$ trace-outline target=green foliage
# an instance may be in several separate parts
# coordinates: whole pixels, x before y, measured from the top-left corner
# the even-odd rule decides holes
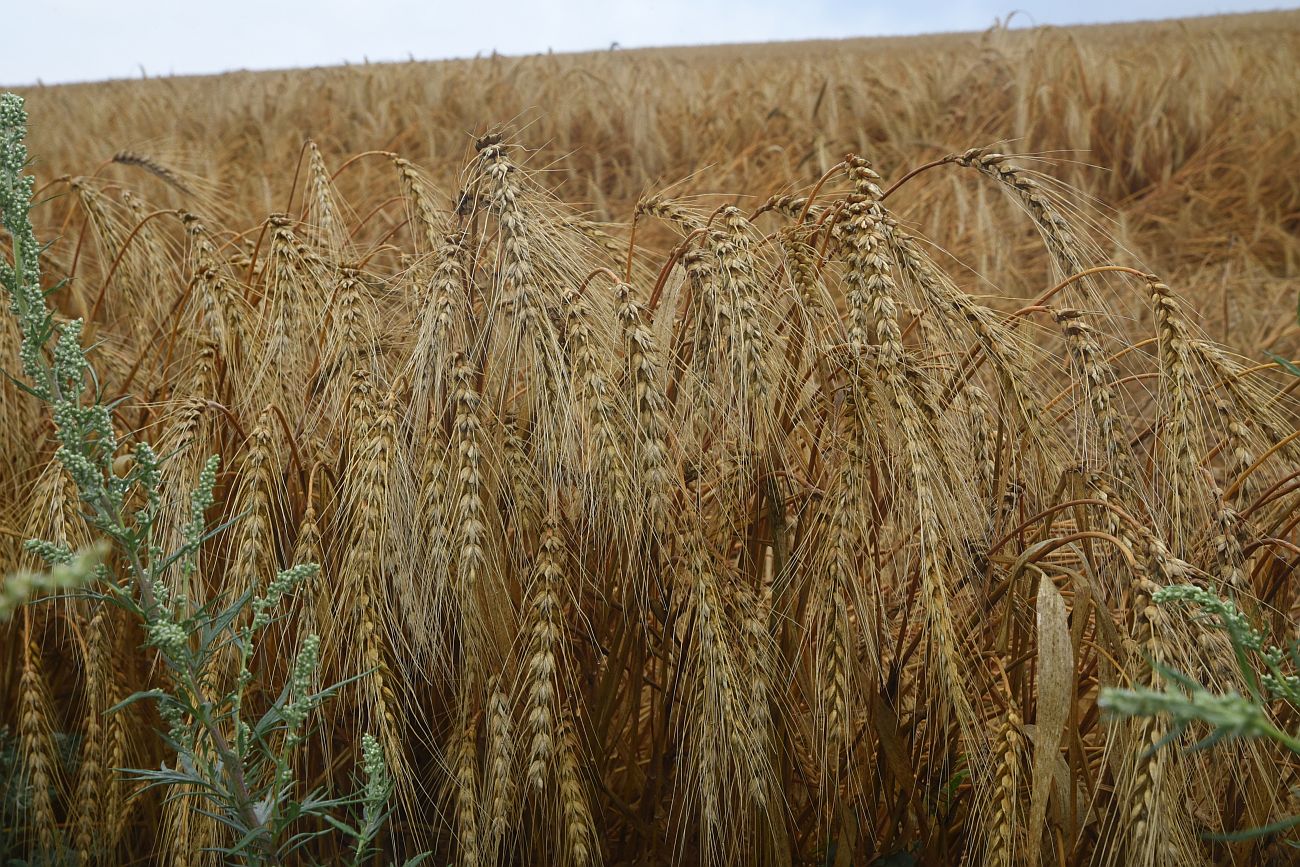
[[[319,691],[313,686],[321,647],[316,635],[302,639],[289,683],[261,716],[250,717],[247,697],[258,640],[274,620],[285,598],[318,570],[306,563],[278,573],[260,594],[197,604],[178,589],[197,568],[196,554],[213,533],[205,517],[213,503],[219,459],[209,458],[190,497],[190,519],[179,550],[163,551],[154,528],[162,504],[160,459],[148,442],[134,442],[128,470],[118,472],[114,462],[124,448],[112,424],[112,408],[96,390],[97,379],[82,347],[80,319],[57,326],[40,283],[40,253],[29,218],[32,186],[24,140],[26,117],[21,98],[7,93],[0,100],[0,218],[12,239],[13,265],[0,260],[0,278],[21,333],[21,356],[25,390],[49,406],[59,445],[55,456],[76,486],[88,524],[107,541],[80,554],[44,540],[32,540],[26,547],[49,565],[49,575],[11,575],[0,598],[0,619],[38,592],[75,586],[125,609],[140,620],[147,640],[165,666],[164,686],[129,697],[114,710],[143,699],[153,700],[168,730],[162,735],[176,755],[175,765],[130,772],[153,787],[165,787],[167,796],[193,799],[193,808],[214,816],[228,831],[221,851],[233,864],[279,864],[317,835],[338,831],[349,837],[357,866],[369,857],[385,817],[391,787],[381,751],[373,740],[366,741],[362,763],[366,783],[358,795],[329,799],[319,792],[300,794],[292,763],[313,710],[342,683]],[[342,810],[360,816],[356,828],[333,816]],[[106,563],[112,560],[125,574],[116,574]]]
[[[53,593],[83,588],[102,576],[101,566],[108,547],[102,543],[74,554],[39,542],[35,544],[29,544],[28,548],[43,554],[47,562],[53,562],[52,567],[46,572],[21,571],[7,576],[0,588],[0,622],[8,620],[18,608],[38,596],[47,596]]]
[[[1193,585],[1177,585],[1163,588],[1151,596],[1157,604],[1191,609],[1211,627],[1222,631],[1230,641],[1241,677],[1247,688],[1245,695],[1234,692],[1215,694],[1182,673],[1157,665],[1157,670],[1169,684],[1164,690],[1140,689],[1104,689],[1099,702],[1102,708],[1120,717],[1167,717],[1173,724],[1170,732],[1154,749],[1164,748],[1195,725],[1207,728],[1209,733],[1190,748],[1204,749],[1230,738],[1267,738],[1300,757],[1300,737],[1273,722],[1280,717],[1295,719],[1300,703],[1300,643],[1292,641],[1286,648],[1268,643],[1265,636],[1233,602],[1212,591]],[[1242,840],[1279,833],[1300,824],[1300,816],[1294,816],[1266,826],[1212,837],[1223,840]],[[1284,716],[1277,713],[1278,707],[1290,708]]]

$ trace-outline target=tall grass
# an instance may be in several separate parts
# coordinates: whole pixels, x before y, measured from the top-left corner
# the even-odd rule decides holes
[[[1172,616],[1154,601],[1166,587],[1193,583],[1260,623],[1284,624],[1295,603],[1298,447],[1292,378],[1210,339],[1180,287],[1103,250],[1077,202],[1014,158],[959,142],[918,175],[882,174],[862,154],[835,152],[795,189],[769,177],[719,201],[664,190],[628,201],[633,227],[595,224],[552,192],[553,174],[529,169],[521,137],[496,131],[479,137],[446,188],[396,153],[372,152],[335,164],[314,144],[285,156],[275,210],[248,220],[248,196],[213,205],[198,185],[124,161],[161,205],[102,174],[53,179],[33,219],[60,232],[47,254],[57,316],[82,316],[124,468],[136,441],[159,443],[158,537],[185,539],[188,492],[207,454],[223,454],[208,519],[219,531],[196,547],[183,592],[196,605],[266,589],[293,562],[319,562],[248,662],[250,711],[274,701],[305,635],[319,633],[319,678],[347,684],[315,713],[292,769],[310,790],[345,782],[370,732],[388,764],[396,804],[380,844],[391,857],[428,850],[453,863],[861,863],[908,856],[921,862],[1167,864],[1271,858],[1273,842],[1205,839],[1293,814],[1294,756],[1266,741],[1226,741],[1213,751],[1148,750],[1166,739],[1190,745],[1209,732],[1099,713],[1105,686],[1158,688],[1173,669],[1218,692],[1245,692],[1232,645],[1214,625]],[[27,607],[3,637],[15,663],[5,675],[27,768],[41,768],[49,784],[27,781],[22,844],[36,852],[81,826],[107,845],[102,864],[131,858],[202,864],[204,848],[231,845],[223,827],[137,790],[111,769],[163,762],[158,720],[140,704],[96,714],[163,677],[130,616],[55,599]],[[18,543],[31,535],[77,549],[98,535],[67,490],[49,420],[5,383],[4,571],[31,568]],[[1006,288],[990,291],[927,242],[917,230],[971,204]],[[49,743],[52,731],[78,733],[80,762],[61,763]],[[310,854],[326,864],[344,857],[323,837]],[[5,369],[21,370],[17,341],[7,337]]]
[[[704,208],[745,195],[747,211],[769,196],[808,187],[846,152],[865,154],[891,180],[924,162],[980,144],[1024,155],[1022,166],[1081,191],[1079,225],[1099,224],[1107,258],[1122,249],[1189,292],[1214,337],[1253,355],[1264,349],[1295,356],[1298,336],[1275,312],[1292,290],[1300,255],[1296,235],[1300,103],[1295,92],[1300,35],[1295,11],[1154,23],[776,45],[509,57],[117,82],[27,89],[40,181],[87,173],[149,192],[154,201],[178,207],[163,176],[151,174],[142,156],[196,193],[213,192],[182,168],[224,185],[213,206],[230,225],[245,226],[289,207],[290,183],[304,137],[312,137],[336,170],[352,155],[375,149],[400,153],[449,190],[474,137],[505,121],[525,130],[539,182],[598,221],[625,221],[640,197],[669,185],[679,199],[720,192]],[[1022,293],[1047,279],[1032,232],[1005,232],[1019,206],[1001,200],[971,174],[927,173],[909,183],[894,205],[923,234],[989,281],[976,291]],[[367,223],[363,237],[379,238],[407,216],[390,194],[384,160],[366,157],[348,165],[334,181]],[[656,245],[668,237],[651,228],[641,241]]]
[[[118,608],[142,628],[146,648],[162,667],[154,688],[134,692],[106,711],[102,708],[103,644],[92,639],[85,653],[88,704],[76,797],[82,810],[71,845],[64,843],[53,818],[54,756],[47,746],[53,717],[36,639],[26,636],[20,692],[21,787],[29,794],[38,860],[88,862],[113,857],[115,846],[100,837],[99,792],[105,770],[163,791],[166,803],[187,820],[201,815],[222,832],[203,850],[242,864],[277,865],[322,831],[300,826],[305,819],[329,820],[328,811],[351,802],[296,793],[293,766],[311,713],[335,688],[316,689],[320,637],[307,634],[296,651],[291,682],[255,717],[248,717],[253,658],[286,596],[320,570],[312,563],[281,570],[256,594],[254,587],[195,602],[186,591],[198,567],[195,554],[211,538],[206,513],[213,506],[219,456],[210,456],[195,481],[179,544],[171,551],[161,545],[157,525],[163,497],[160,459],[149,443],[138,437],[121,468],[111,415],[81,343],[83,320],[55,323],[41,284],[40,252],[29,217],[33,179],[26,175],[25,113],[19,96],[0,94],[0,218],[11,239],[13,266],[5,262],[0,278],[9,300],[10,324],[18,330],[23,390],[48,407],[58,447],[54,453],[55,478],[68,481],[87,529],[103,539],[76,555],[64,539],[31,538],[23,548],[50,566],[48,579],[32,581],[21,572],[6,580],[6,597],[34,595],[69,584],[92,586],[73,598],[91,635],[102,640],[109,605]],[[132,770],[102,767],[101,716],[121,711],[144,699],[152,700],[168,730],[160,738],[177,755],[173,767]],[[361,763],[367,779],[358,829],[334,819],[328,822],[355,839],[354,866],[369,858],[390,792],[382,746],[364,733]],[[199,855],[182,845],[182,857]]]

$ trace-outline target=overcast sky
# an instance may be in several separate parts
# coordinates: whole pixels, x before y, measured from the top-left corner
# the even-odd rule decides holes
[[[495,51],[512,54],[608,48],[614,41],[625,47],[776,40],[983,29],[1017,9],[1016,23],[1060,24],[1175,17],[1295,6],[1294,0],[864,0],[562,0],[523,2],[516,0],[246,0],[2,0],[0,18],[9,34],[0,50],[0,84],[48,83],[159,75],[340,64],[346,62],[464,57]]]

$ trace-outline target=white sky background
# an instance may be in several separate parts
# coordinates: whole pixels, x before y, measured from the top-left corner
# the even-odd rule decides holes
[[[149,75],[209,73],[237,69],[269,69],[371,61],[468,57],[495,50],[507,54],[604,49],[614,42],[627,47],[865,36],[982,29],[1017,9],[1013,23],[1061,24],[1177,17],[1294,6],[1286,0],[910,0],[625,0],[456,0],[171,0],[2,0],[0,17],[8,34],[0,53],[0,84],[56,83]]]

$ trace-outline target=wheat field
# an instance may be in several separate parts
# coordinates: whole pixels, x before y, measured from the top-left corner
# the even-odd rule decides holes
[[[1286,864],[1285,841],[1208,839],[1300,813],[1296,757],[1265,741],[1228,739],[1207,750],[1147,749],[1167,737],[1190,746],[1205,733],[1101,712],[1102,687],[1160,684],[1166,666],[1221,691],[1245,688],[1223,634],[1151,603],[1160,588],[1192,582],[1220,594],[1286,639],[1294,639],[1300,555],[1300,384],[1269,359],[1300,355],[1300,12],[1168,22],[837,42],[509,57],[27,88],[40,236],[57,315],[81,318],[118,436],[154,442],[163,464],[160,546],[185,533],[190,490],[211,454],[222,459],[199,570],[170,575],[171,592],[200,603],[256,590],[293,563],[320,563],[260,652],[252,703],[273,701],[304,635],[320,634],[320,680],[347,683],[322,709],[295,771],[309,790],[351,781],[367,732],[383,746],[396,790],[377,865],[429,850],[437,864]],[[137,624],[115,607],[64,597],[28,607],[0,630],[4,855],[34,863],[212,865],[226,829],[185,800],[166,799],[119,770],[172,763],[149,705],[107,711],[165,677]],[[81,547],[92,538],[42,409],[8,379],[0,385],[0,569],[28,568],[27,537]],[[5,321],[0,366],[19,371],[17,331]],[[341,864],[325,837],[300,857]],[[208,677],[231,678],[229,660],[216,659]]]

